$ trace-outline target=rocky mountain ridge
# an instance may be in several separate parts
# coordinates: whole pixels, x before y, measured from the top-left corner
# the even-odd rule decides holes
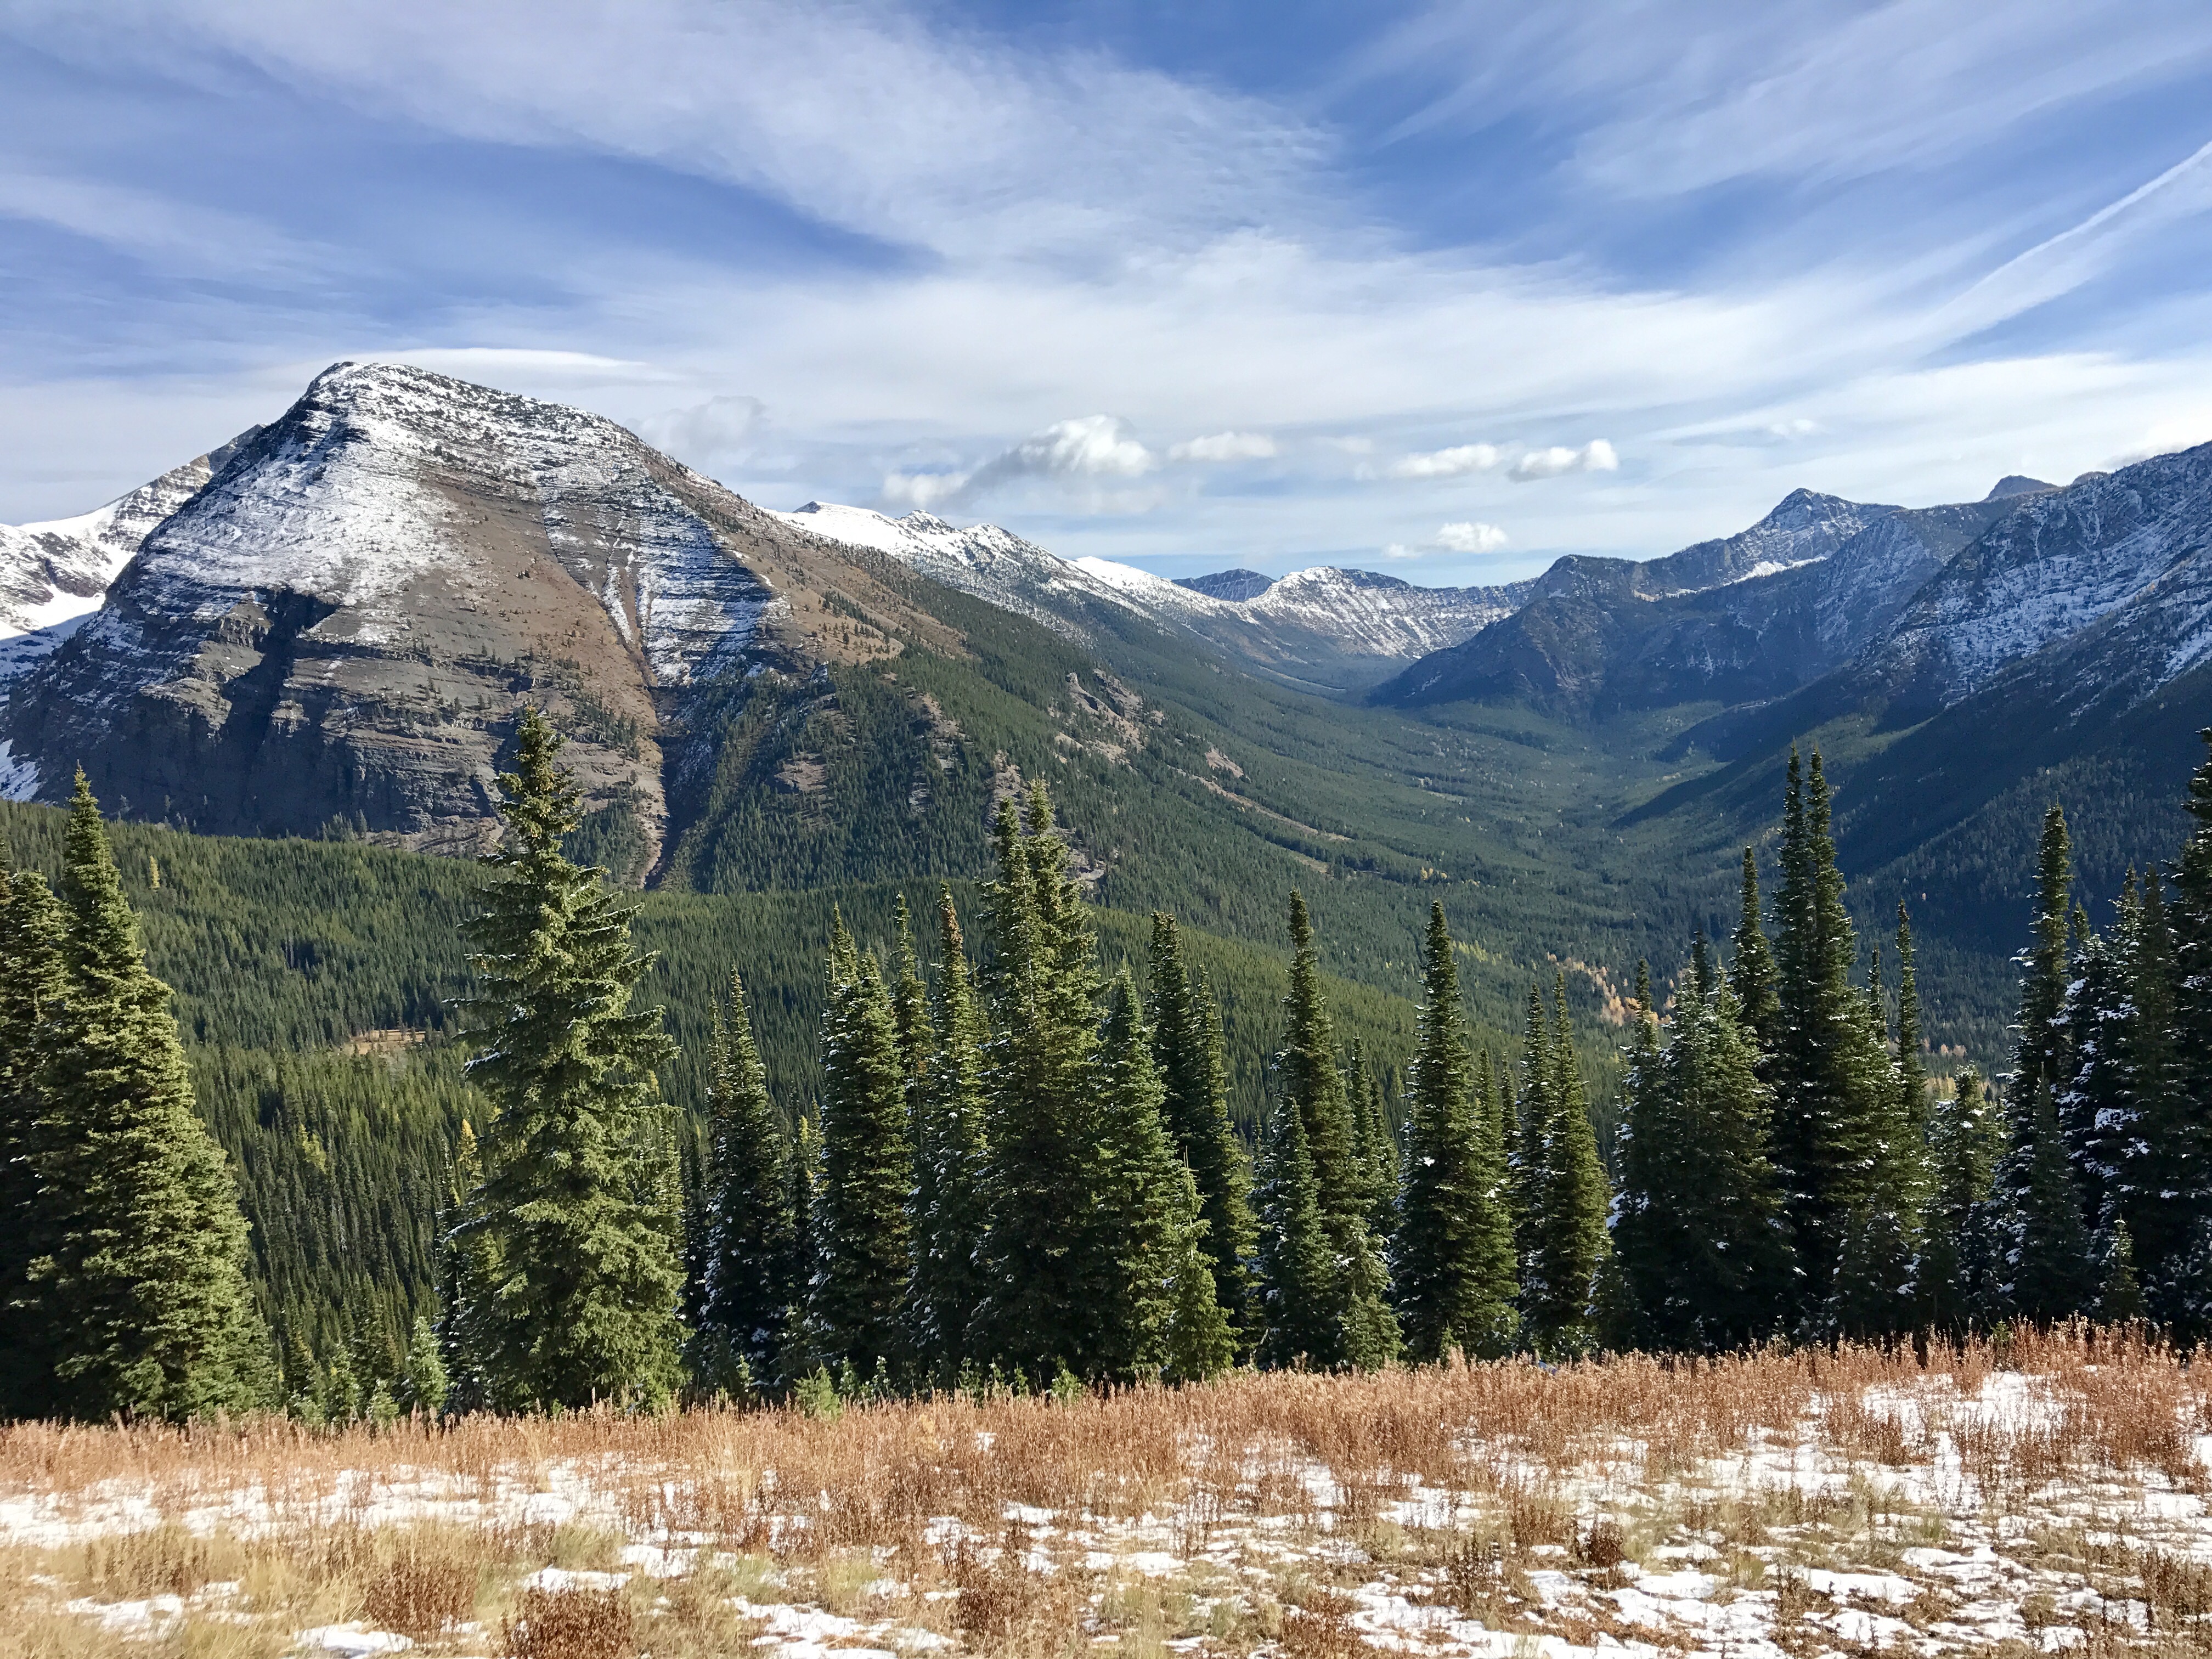
[[[1246,570],[1174,581],[1121,562],[1092,557],[1068,560],[988,523],[963,529],[919,510],[895,520],[866,508],[813,501],[781,518],[823,535],[879,551],[940,581],[1087,642],[1095,640],[1095,607],[1103,605],[1200,638],[1246,667],[1301,689],[1337,691],[1364,688],[1405,662],[1467,637],[1518,606],[1529,585],[1426,589],[1382,574],[1317,566],[1273,580]]]
[[[738,674],[805,679],[826,664],[897,653],[901,635],[957,649],[957,639],[833,544],[802,534],[600,417],[395,365],[339,363],[320,375],[280,420],[248,435],[216,468],[192,462],[143,490],[131,526],[189,489],[138,545],[94,614],[10,680],[0,714],[0,787],[12,799],[60,799],[78,761],[118,809],[211,832],[311,834],[348,826],[404,845],[459,852],[477,847],[490,823],[494,774],[520,700],[550,705],[573,737],[569,755],[596,811],[618,818],[643,864],[658,858],[667,823],[666,783],[695,693]]]

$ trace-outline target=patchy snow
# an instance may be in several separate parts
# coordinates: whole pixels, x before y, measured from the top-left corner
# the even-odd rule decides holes
[[[11,741],[0,738],[0,799],[20,802],[31,800],[35,797],[40,783],[40,769],[35,762],[28,759],[18,761],[13,757]]]

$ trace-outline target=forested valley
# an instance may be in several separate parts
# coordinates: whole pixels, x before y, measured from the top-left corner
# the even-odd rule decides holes
[[[2212,761],[2190,779],[2178,859],[2131,872],[2105,927],[2076,902],[2064,811],[2045,818],[2011,1038],[1994,1070],[1930,1062],[1909,912],[1863,943],[1836,861],[1832,792],[1819,752],[1790,755],[1771,856],[1742,850],[1740,910],[1724,939],[1696,929],[1671,970],[1643,969],[1609,1023],[1589,1012],[1595,975],[1559,963],[1510,1022],[1462,994],[1463,968],[1494,960],[1433,902],[1423,932],[1398,947],[1419,974],[1413,999],[1324,973],[1330,943],[1300,890],[1283,884],[1285,955],[1095,903],[1041,781],[998,801],[983,878],[724,896],[624,895],[590,865],[558,732],[530,714],[504,787],[507,839],[482,871],[345,843],[223,843],[106,823],[83,781],[67,815],[15,808],[0,936],[11,1413],[172,1417],[274,1408],[322,1423],[442,1412],[1042,1390],[1211,1377],[1236,1366],[1351,1370],[1451,1357],[1725,1352],[1761,1343],[1963,1333],[2085,1316],[2197,1340],[2212,1317]],[[283,947],[332,959],[251,985],[223,973],[252,928],[339,915]]]

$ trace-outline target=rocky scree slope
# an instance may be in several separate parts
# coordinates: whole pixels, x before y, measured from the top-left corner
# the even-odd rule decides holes
[[[832,663],[896,654],[910,638],[957,652],[957,638],[836,545],[804,534],[597,416],[404,367],[342,362],[320,375],[281,420],[250,435],[144,538],[94,617],[8,684],[0,717],[0,787],[13,799],[60,800],[79,762],[113,808],[210,833],[313,834],[337,825],[404,846],[459,853],[480,847],[493,825],[494,775],[523,702],[546,706],[574,738],[568,757],[637,876],[656,859],[667,826],[667,773],[684,763],[685,711],[702,688],[750,676],[805,680]],[[195,462],[139,492],[147,516],[201,476]]]
[[[1248,668],[1298,689],[1338,693],[1364,689],[1411,659],[1455,642],[1515,610],[1533,585],[1526,582],[1495,587],[1425,588],[1376,573],[1318,566],[1274,580],[1246,570],[1174,581],[1122,563],[1096,558],[1066,560],[992,524],[962,529],[921,511],[895,520],[865,508],[811,501],[782,519],[822,535],[879,551],[944,583],[1110,653],[1110,628],[1101,630],[1102,613],[1133,614],[1169,630],[1198,637]]]

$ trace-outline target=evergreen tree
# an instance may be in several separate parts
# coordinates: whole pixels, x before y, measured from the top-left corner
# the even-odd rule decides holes
[[[441,1319],[437,1328],[441,1366],[447,1380],[447,1406],[459,1413],[483,1409],[490,1404],[489,1386],[481,1361],[494,1347],[495,1290],[501,1279],[495,1237],[480,1206],[483,1197],[483,1170],[480,1150],[471,1121],[464,1118],[453,1151],[439,1220]],[[313,1367],[303,1343],[299,1354],[297,1385],[309,1387]]]
[[[2070,1071],[2064,1015],[2069,980],[2069,838],[2062,809],[2056,803],[2046,811],[2038,851],[2039,895],[2034,926],[2034,943],[2022,961],[2024,969],[2013,1074],[2008,1091],[2026,1098],[2039,1083],[2058,1088]]]
[[[1423,1001],[1417,1024],[1417,1048],[1407,1102],[1407,1146],[1393,1264],[1399,1318],[1411,1358],[1433,1362],[1455,1347],[1470,1355],[1496,1358],[1511,1350],[1517,1334],[1516,1261],[1504,1155],[1468,1056],[1454,951],[1441,904],[1434,903],[1425,945]]]
[[[1741,1023],[1754,1043],[1760,1080],[1766,1083],[1784,1038],[1778,973],[1774,951],[1763,928],[1757,864],[1752,847],[1743,848],[1741,895],[1741,920],[1731,942],[1733,965],[1730,980],[1741,1014]]]
[[[1164,1375],[1171,1382],[1204,1382],[1227,1371],[1237,1361],[1238,1336],[1218,1296],[1209,1257],[1203,1247],[1206,1229],[1195,1182],[1186,1164],[1178,1170],[1184,1185],[1183,1210],[1196,1219],[1183,1231],[1181,1251],[1175,1266],[1167,1332]]]
[[[2135,1270],[2131,1238],[2124,1222],[2112,1228],[2108,1243],[2102,1254],[2103,1267],[2094,1310],[2099,1320],[2109,1323],[2130,1323],[2144,1319],[2147,1309]]]
[[[470,927],[480,993],[465,1006],[478,1048],[467,1072],[495,1109],[483,1145],[484,1179],[466,1224],[489,1233],[500,1271],[487,1306],[464,1321],[486,1346],[476,1356],[493,1404],[502,1408],[665,1401],[679,1382],[680,1201],[669,1114],[659,1094],[656,1068],[674,1055],[658,1008],[633,1009],[632,998],[652,959],[631,953],[629,910],[596,871],[571,865],[561,849],[580,822],[578,787],[556,760],[563,739],[532,708],[518,726],[515,771],[500,775],[507,838],[483,862],[498,872]]]
[[[951,1382],[974,1353],[971,1328],[988,1290],[976,1259],[985,1227],[981,1188],[986,1163],[987,1058],[990,1036],[978,998],[951,891],[945,889],[939,901],[940,984],[937,1021],[938,1047],[931,1062],[916,1139],[917,1182],[913,1228],[915,1348],[940,1381]]]
[[[1092,1167],[1083,1182],[1097,1200],[1084,1224],[1090,1233],[1081,1253],[1092,1282],[1085,1288],[1092,1321],[1077,1374],[1121,1382],[1156,1376],[1168,1361],[1177,1277],[1186,1261],[1200,1217],[1188,1202],[1194,1188],[1161,1122],[1164,1091],[1152,1057],[1152,1041],[1133,980],[1126,967],[1112,987],[1100,1045],[1101,1076],[1097,1112],[1090,1134]]]
[[[1933,1115],[1929,1133],[1931,1188],[1919,1275],[1918,1322],[1955,1335],[1996,1318],[2002,1243],[1991,1197],[1995,1168],[2004,1147],[2000,1124],[1989,1109],[1978,1075],[1969,1070],[1958,1075],[1952,1098],[1941,1103]]]
[[[1895,1148],[1908,1162],[1915,1197],[1924,1196],[1928,1178],[1925,1153],[1929,1122],[1927,1077],[1923,1055],[1924,1039],[1917,989],[1917,961],[1907,907],[1901,900],[1898,907],[1899,1006],[1897,1053],[1899,1105]]]
[[[1317,949],[1304,897],[1294,890],[1290,907],[1293,955],[1290,991],[1285,1000],[1285,1042],[1274,1063],[1283,1098],[1297,1112],[1334,1270],[1326,1309],[1334,1318],[1338,1337],[1323,1349],[1305,1351],[1310,1362],[1319,1367],[1372,1369],[1394,1358],[1398,1343],[1395,1322],[1388,1307],[1388,1282],[1378,1244],[1368,1224],[1366,1183],[1321,978]]]
[[[1253,1267],[1258,1227],[1251,1206],[1251,1171],[1229,1115],[1227,1061],[1219,1007],[1203,976],[1193,976],[1186,966],[1178,926],[1172,916],[1153,913],[1148,966],[1153,1000],[1155,1060],[1165,1090],[1163,1113],[1176,1152],[1189,1167],[1197,1188],[1205,1228],[1202,1244],[1224,1314],[1238,1337],[1239,1352],[1249,1355],[1259,1340],[1259,1310]]]
[[[2040,1077],[2024,1090],[2016,1080],[2008,1100],[2008,1147],[1992,1182],[2001,1214],[2001,1303],[2007,1314],[2045,1325],[2087,1310],[2096,1290],[2094,1261],[2078,1194],[2060,1133],[2051,1085]]]
[[[1704,960],[1701,944],[1687,994],[1678,999],[1672,1040],[1662,1053],[1647,970],[1639,964],[1635,1036],[1620,1152],[1622,1183],[1613,1216],[1613,1246],[1635,1345],[1697,1352],[1731,1348],[1759,1340],[1777,1328],[1786,1301],[1788,1246],[1780,1224],[1781,1194],[1766,1151],[1771,1095],[1757,1076],[1758,1042],[1728,985]]]
[[[427,1317],[416,1318],[402,1371],[402,1405],[434,1418],[443,1412],[451,1390],[436,1333]]]
[[[785,1139],[757,1047],[740,975],[732,971],[726,1004],[716,1008],[708,1068],[709,1147],[702,1274],[697,1294],[695,1380],[741,1395],[746,1385],[772,1387],[793,1381],[783,1362],[784,1319],[799,1289]]]
[[[2160,1097],[2157,1132],[2165,1167],[2164,1194],[2152,1232],[2137,1232],[2135,1242],[2146,1265],[2160,1252],[2152,1307],[2187,1340],[2212,1334],[2212,755],[2191,776],[2184,805],[2193,823],[2174,868],[2174,901],[2172,912],[2171,1047],[2160,1057],[2172,1081]],[[2160,1041],[2147,1019],[2142,1040],[2154,1049]],[[2212,727],[2199,734],[2212,750]]]
[[[1925,1168],[1920,1132],[1917,1053],[1911,1066],[1891,1066],[1896,1092],[1879,1110],[1875,1170],[1865,1191],[1850,1204],[1843,1218],[1836,1275],[1828,1304],[1827,1328],[1862,1340],[1886,1337],[1903,1331],[1915,1323]],[[1866,1014],[1869,1066],[1879,1067],[1891,1046],[1878,945],[1869,957]],[[1909,951],[1910,935],[1900,905],[1899,943]],[[1917,1029],[1917,985],[1913,993],[1913,1024]]]
[[[1837,1267],[1849,1235],[1857,1234],[1856,1255],[1894,1206],[1884,1186],[1897,1177],[1893,1147],[1899,1085],[1897,1072],[1869,1020],[1866,997],[1850,982],[1857,949],[1832,843],[1831,799],[1819,753],[1804,771],[1793,748],[1787,775],[1776,956],[1779,1025],[1772,1069],[1778,1105],[1773,1158],[1782,1176],[1798,1290],[1797,1319],[1808,1332],[1824,1330],[1834,1315]]]
[[[1525,1315],[1528,1291],[1538,1272],[1544,1204],[1545,1148],[1549,1139],[1553,1075],[1550,1048],[1551,1026],[1540,986],[1532,985],[1526,1009],[1522,1050],[1518,1068],[1517,1086],[1508,1090],[1513,1119],[1504,1141],[1507,1152],[1510,1209],[1514,1220],[1518,1282],[1522,1287]]]
[[[895,901],[896,976],[891,989],[891,1005],[901,1060],[910,1086],[926,1075],[937,1046],[937,1036],[931,1019],[927,987],[921,975],[908,909],[903,893]]]
[[[1334,1256],[1302,1114],[1291,1096],[1279,1096],[1263,1143],[1258,1191],[1264,1332],[1258,1352],[1261,1364],[1278,1368],[1300,1364],[1324,1368],[1332,1366],[1342,1342],[1338,1265]]]
[[[1550,1097],[1540,1151],[1531,1234],[1534,1244],[1521,1288],[1524,1322],[1540,1352],[1573,1353],[1587,1351],[1595,1340],[1591,1313],[1593,1287],[1608,1248],[1607,1225],[1609,1196],[1588,1111],[1568,1016],[1562,969],[1555,990],[1555,1012],[1548,1036],[1547,1095]]]
[[[1396,1199],[1400,1177],[1398,1150],[1389,1125],[1379,1067],[1370,1066],[1363,1041],[1355,1037],[1347,1045],[1344,1072],[1347,1100],[1353,1116],[1355,1151],[1368,1194],[1365,1213],[1372,1234],[1378,1239],[1387,1238],[1395,1224]]]
[[[60,898],[66,915],[64,985],[39,1085],[44,1114],[34,1128],[33,1171],[52,1227],[52,1252],[32,1264],[62,1412],[94,1421],[113,1413],[180,1419],[258,1404],[272,1383],[264,1332],[244,1279],[247,1233],[227,1160],[197,1115],[167,987],[148,971],[137,919],[125,898],[99,810],[80,771],[66,828]]]
[[[818,1103],[812,1115],[801,1115],[793,1137],[787,1164],[795,1270],[792,1304],[787,1309],[782,1322],[785,1351],[781,1369],[786,1377],[808,1376],[825,1366],[827,1344],[811,1314],[812,1299],[821,1276],[823,1249],[820,1223],[820,1199],[824,1181]]]
[[[1041,784],[1032,786],[1018,818],[1011,802],[1003,802],[993,832],[998,872],[989,888],[994,1029],[986,1128],[985,1210],[988,1218],[981,1256],[989,1293],[980,1316],[987,1352],[1032,1376],[1051,1376],[1086,1351],[1094,1312],[1084,1304],[1084,1288],[1093,1278],[1077,1234],[1094,1195],[1070,1186],[1072,1179],[1091,1167],[1086,1140],[1097,1078],[1098,980],[1095,939],[1082,896],[1069,872],[1067,848],[1054,829],[1050,799]]]
[[[46,1113],[41,1078],[52,1056],[53,1015],[65,994],[64,915],[40,873],[13,870],[5,839],[0,839],[0,1418],[44,1417],[58,1411],[53,1371],[62,1322],[44,1309],[32,1265],[58,1249],[65,1194],[46,1193],[40,1185],[40,1122]]]
[[[906,1360],[903,1326],[912,1261],[907,1204],[914,1168],[905,1096],[906,1073],[892,1002],[873,953],[858,951],[840,915],[836,921],[831,949],[831,988],[822,1030],[822,1182],[814,1212],[818,1256],[810,1310],[828,1361],[849,1363],[866,1376],[881,1362],[902,1366]]]

